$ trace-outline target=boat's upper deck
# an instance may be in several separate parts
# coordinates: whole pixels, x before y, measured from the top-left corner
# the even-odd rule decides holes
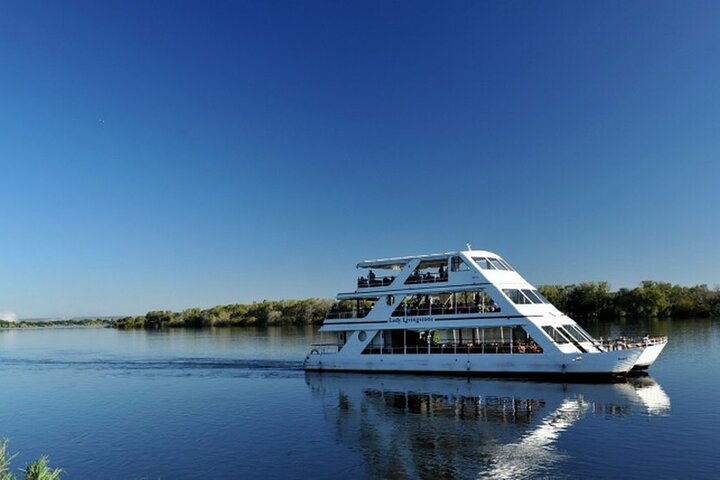
[[[364,261],[357,264],[357,268],[367,270],[358,278],[356,294],[368,293],[378,291],[412,289],[430,286],[427,284],[444,283],[450,285],[461,285],[473,283],[516,284],[524,286],[527,282],[503,259],[493,252],[482,250],[468,250],[425,255],[385,258]]]
[[[354,324],[387,322],[389,326],[396,325],[399,318],[420,322],[433,322],[436,317],[445,320],[458,319],[463,321],[465,317],[482,318],[558,316],[563,315],[500,256],[490,251],[470,250],[423,255],[366,260],[356,265],[362,272],[354,291],[338,294],[336,303],[327,316],[324,329],[332,328],[335,323],[346,325],[350,321]]]

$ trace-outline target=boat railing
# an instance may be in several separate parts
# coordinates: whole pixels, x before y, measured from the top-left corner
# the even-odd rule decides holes
[[[311,344],[311,348],[310,355],[320,354],[318,355],[327,354],[337,354],[341,346],[336,343],[319,343],[317,344]]]
[[[329,311],[326,315],[325,319],[351,319],[362,318],[366,317],[370,310],[361,310],[359,311],[355,310],[350,311]]]
[[[421,284],[443,282],[447,282],[448,278],[447,274],[435,274],[428,273],[424,274],[412,274],[408,277],[404,283],[407,285],[416,284]]]
[[[368,346],[363,352],[363,354],[455,354],[523,354],[542,353],[542,349],[535,345],[530,346],[522,345],[514,345],[509,342],[488,342],[484,343],[464,344],[455,344],[419,345],[391,347],[385,346]]]
[[[495,304],[484,304],[472,305],[458,304],[457,306],[449,305],[433,305],[417,306],[407,305],[403,307],[402,305],[391,314],[392,317],[408,317],[434,315],[461,314],[478,313],[493,313],[500,312],[501,308]]]
[[[656,336],[634,337],[621,336],[617,338],[601,340],[602,346],[607,350],[611,351],[635,348],[639,348],[664,344],[668,341],[668,336]]]
[[[357,284],[358,288],[365,288],[382,287],[391,285],[395,278],[394,276],[375,277],[371,277],[367,278],[363,276],[358,278]]]

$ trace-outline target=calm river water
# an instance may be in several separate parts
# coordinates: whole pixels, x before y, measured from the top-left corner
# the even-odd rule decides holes
[[[146,332],[97,329],[0,330],[0,437],[9,437],[17,468],[44,454],[71,479],[413,478],[718,478],[720,466],[717,444],[720,437],[720,368],[720,323],[705,320],[656,322],[650,325],[603,325],[588,328],[597,336],[650,332],[670,335],[670,343],[647,376],[628,383],[608,385],[567,384],[463,378],[344,374],[304,374],[300,363],[316,335],[314,328],[291,329]]]

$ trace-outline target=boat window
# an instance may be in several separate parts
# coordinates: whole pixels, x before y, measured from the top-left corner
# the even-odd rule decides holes
[[[523,289],[522,291],[528,299],[529,298],[532,302],[533,303],[537,304],[541,304],[543,303],[539,296],[536,295],[534,290],[528,289]]]
[[[342,300],[335,303],[325,317],[329,319],[363,318],[370,312],[380,298],[359,298],[357,299],[352,299]]]
[[[364,276],[359,277],[357,282],[358,288],[366,288],[387,286],[391,285],[395,277],[393,276],[382,276],[378,275],[371,269],[369,269],[367,278]]]
[[[446,282],[448,278],[447,265],[447,259],[421,261],[418,265],[407,279],[406,278],[405,284],[417,284],[441,282]]]
[[[389,306],[393,305],[395,300],[393,295],[387,295],[386,298],[386,304]]]
[[[579,342],[592,342],[591,338],[588,335],[584,334],[582,330],[571,324],[566,324],[568,325],[563,325],[563,329],[567,331],[573,338]]]
[[[411,355],[444,354],[522,354],[543,353],[543,350],[521,326],[494,327],[453,329],[396,329],[381,331],[374,335],[362,352],[363,355],[393,355],[404,354]]]
[[[556,343],[561,344],[565,344],[570,342],[565,336],[552,326],[543,326],[542,328]]]
[[[489,294],[483,289],[474,289],[474,290],[455,292],[455,300],[457,307],[457,313],[476,313],[499,312],[500,308]]]
[[[528,298],[518,289],[503,289],[503,291],[514,304],[532,304],[533,302]]]
[[[592,335],[585,330],[580,326],[580,325],[576,324],[572,326],[580,332],[583,336],[589,340],[589,341],[594,343],[596,341]]]
[[[470,270],[470,268],[461,257],[457,256],[453,256],[451,259],[451,271],[455,272],[468,271]]]
[[[490,262],[488,258],[482,257],[473,257],[473,259],[478,265],[480,269],[485,270],[493,270],[497,268]]]
[[[535,342],[530,334],[529,335],[523,326],[517,326],[512,329],[513,351],[519,353],[542,353],[542,348]]]
[[[472,290],[456,292],[445,292],[409,295],[405,297],[392,314],[392,317],[434,315],[440,315],[474,313],[487,313],[500,312],[501,308],[496,303],[488,292],[481,288],[477,288]]]
[[[477,263],[480,269],[485,270],[504,270],[515,271],[505,261],[499,258],[487,257],[473,257],[473,261]]]
[[[567,327],[571,327],[571,325],[562,325],[564,326],[558,328],[559,331],[565,336],[574,341],[579,343],[587,341],[584,338],[575,331],[570,330],[572,329],[567,329]]]
[[[495,258],[489,258],[488,260],[496,269],[501,270],[507,270],[507,269],[504,264],[499,261],[499,259]]]
[[[515,271],[514,270],[507,262],[500,258],[496,259],[505,266],[507,270],[511,271]]]

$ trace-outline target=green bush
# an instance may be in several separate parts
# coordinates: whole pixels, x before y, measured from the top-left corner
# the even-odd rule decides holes
[[[60,468],[51,468],[48,463],[48,458],[44,456],[29,464],[26,468],[21,470],[24,474],[23,480],[57,480],[64,471]],[[8,440],[4,439],[0,444],[0,480],[17,480],[10,470],[10,464],[16,455],[9,455],[7,449]]]

